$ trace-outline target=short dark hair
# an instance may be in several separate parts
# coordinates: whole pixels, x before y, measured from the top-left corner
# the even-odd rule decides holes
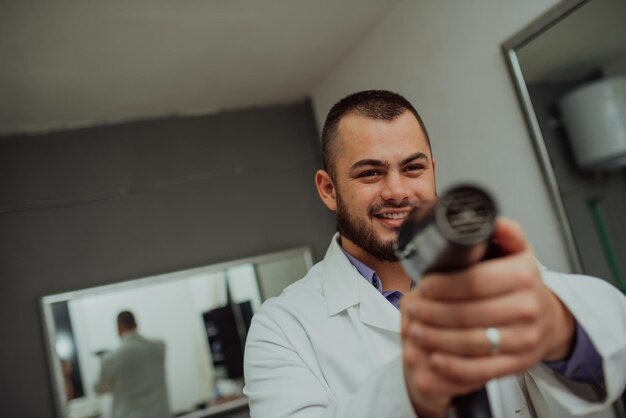
[[[123,311],[118,314],[117,318],[117,322],[118,326],[123,326],[127,328],[136,328],[137,325],[133,313],[129,311]]]
[[[425,126],[420,115],[411,103],[401,95],[390,91],[382,90],[367,90],[350,94],[333,105],[326,118],[322,131],[322,158],[325,170],[334,178],[335,174],[333,156],[340,151],[336,140],[339,124],[342,118],[349,113],[356,112],[366,117],[374,119],[391,121],[408,111],[414,115],[423,131],[430,150],[430,140]]]

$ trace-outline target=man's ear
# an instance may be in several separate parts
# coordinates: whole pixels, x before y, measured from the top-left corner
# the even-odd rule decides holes
[[[437,196],[436,177],[436,161],[434,157],[432,157],[432,163],[433,179],[435,191],[435,196]]]
[[[336,189],[332,179],[330,175],[324,170],[317,170],[315,177],[315,184],[321,199],[326,206],[332,211],[336,211],[337,206],[336,197]]]

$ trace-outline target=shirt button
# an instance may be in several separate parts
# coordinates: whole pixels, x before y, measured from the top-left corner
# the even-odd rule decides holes
[[[379,284],[377,279],[375,277],[372,282],[372,283],[374,287],[378,288]]]

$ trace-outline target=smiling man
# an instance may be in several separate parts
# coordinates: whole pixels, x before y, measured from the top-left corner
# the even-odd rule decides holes
[[[265,417],[405,417],[441,417],[450,409],[453,398],[487,386],[493,416],[574,416],[604,410],[624,391],[625,375],[611,370],[626,370],[626,299],[610,285],[594,278],[549,272],[538,265],[520,227],[510,220],[498,219],[494,234],[504,255],[498,259],[483,261],[461,272],[425,275],[415,289],[393,253],[399,227],[412,209],[436,198],[435,165],[426,128],[415,108],[401,96],[387,91],[366,91],[350,95],[333,106],[325,122],[322,137],[324,168],[316,173],[315,182],[323,203],[336,214],[338,234],[333,238],[325,258],[301,280],[286,289],[280,297],[267,301],[255,316],[245,345],[245,381],[252,416]],[[602,304],[589,304],[595,298],[601,298]]]
[[[395,261],[392,244],[396,237],[396,232],[410,211],[424,201],[435,198],[434,164],[428,142],[415,116],[409,112],[403,112],[391,123],[385,120],[372,119],[359,113],[351,113],[341,119],[341,142],[337,146],[340,151],[335,158],[328,156],[330,172],[319,170],[316,176],[316,185],[325,204],[337,213],[338,229],[345,241],[343,246],[348,252],[377,260]],[[372,149],[385,150],[373,156]],[[407,138],[397,144],[395,138]]]

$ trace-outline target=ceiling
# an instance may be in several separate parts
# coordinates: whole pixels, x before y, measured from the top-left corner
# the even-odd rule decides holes
[[[589,0],[579,8],[518,50],[518,57],[527,83],[532,84],[547,82],[569,81],[583,79],[593,72],[617,64],[625,69],[622,75],[626,75],[626,65],[622,63],[626,55],[626,0]]]
[[[0,11],[0,134],[37,132],[144,118],[209,113],[230,109],[303,100],[315,85],[393,6],[398,0],[265,0],[125,1],[39,1],[2,2]]]

